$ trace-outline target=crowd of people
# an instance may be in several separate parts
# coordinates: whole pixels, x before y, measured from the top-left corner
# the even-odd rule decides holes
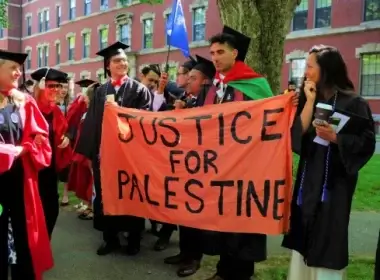
[[[210,39],[210,60],[197,54],[178,68],[176,83],[168,80],[168,74],[155,64],[144,67],[137,78],[128,77],[128,58],[124,50],[129,47],[119,41],[96,53],[104,58],[105,73],[108,79],[104,84],[87,79],[75,82],[85,90],[75,95],[73,91],[73,83],[64,72],[51,68],[41,68],[31,74],[31,80],[18,87],[26,54],[0,51],[0,203],[4,209],[0,219],[0,280],[7,280],[9,270],[13,280],[42,280],[44,272],[53,267],[53,256],[50,245],[60,208],[69,205],[68,192],[73,192],[82,202],[77,206],[79,219],[93,220],[95,230],[103,232],[103,241],[96,253],[102,257],[117,250],[131,256],[138,255],[145,228],[145,218],[130,216],[108,216],[103,213],[101,189],[108,186],[101,186],[99,152],[101,140],[104,105],[108,102],[118,106],[159,112],[169,110],[190,110],[195,107],[239,101],[252,100],[249,95],[227,84],[230,80],[249,75],[262,77],[244,63],[251,39],[227,26],[223,31]],[[288,276],[288,280],[345,280],[348,263],[348,227],[352,200],[360,170],[374,154],[376,139],[371,111],[366,101],[357,95],[340,52],[334,47],[320,45],[312,48],[309,53],[304,79],[298,94],[293,93],[293,102],[298,110],[291,130],[292,148],[300,157],[291,206],[290,230],[284,235],[283,246],[293,251]],[[267,236],[263,234],[214,232],[151,221],[151,232],[158,236],[154,249],[158,251],[165,250],[174,231],[179,229],[179,254],[163,259],[166,264],[178,265],[177,276],[184,277],[195,274],[200,267],[203,255],[219,255],[216,271],[208,280],[248,280],[254,276],[255,264],[267,260]],[[325,103],[365,119],[365,125],[338,135],[328,122],[318,123],[313,120],[316,102]],[[267,96],[273,95],[267,80],[256,85],[256,90]],[[326,147],[313,141],[316,135],[330,142]],[[119,237],[120,232],[127,234],[127,246],[122,248]],[[62,201],[59,200],[58,181],[65,185]]]

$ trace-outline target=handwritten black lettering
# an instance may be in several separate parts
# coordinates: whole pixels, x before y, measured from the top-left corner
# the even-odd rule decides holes
[[[275,180],[274,183],[274,192],[273,211],[273,219],[276,220],[281,220],[283,217],[283,215],[280,215],[279,212],[280,204],[284,204],[285,200],[284,196],[283,198],[279,198],[280,188],[285,187],[285,183],[286,183],[285,179],[281,179],[283,180]]]
[[[166,121],[172,121],[174,124],[176,121],[176,119],[172,117],[166,117],[168,118],[163,118],[159,120],[158,125],[169,130],[173,133],[174,137],[174,140],[172,141],[167,140],[167,136],[166,134],[160,135],[161,140],[163,144],[167,147],[171,147],[171,148],[175,147],[179,144],[180,140],[180,133],[177,128],[166,123]]]
[[[189,202],[187,200],[185,203],[186,210],[193,214],[198,214],[202,212],[205,206],[204,204],[204,200],[199,196],[195,194],[195,193],[191,191],[191,187],[193,186],[197,186],[199,188],[203,188],[203,185],[201,181],[195,179],[191,179],[187,181],[185,185],[185,191],[187,194],[189,196],[193,198],[199,202],[199,204],[198,208],[192,208]]]
[[[125,143],[129,143],[133,138],[134,136],[133,131],[131,126],[129,125],[130,129],[129,137],[127,138],[121,133],[118,134],[118,138],[121,142]],[[138,117],[136,116],[124,113],[119,113],[117,114],[119,118],[125,119],[125,121],[129,124],[129,119],[134,119]]]
[[[251,116],[249,112],[245,111],[241,111],[237,113],[236,114],[231,123],[231,135],[235,142],[239,143],[240,144],[246,144],[250,143],[251,140],[252,142],[252,136],[248,136],[244,139],[237,136],[237,122],[239,118],[244,116],[248,119],[251,119]]]
[[[261,140],[264,141],[269,141],[278,140],[282,138],[282,134],[280,133],[271,134],[267,134],[267,127],[274,126],[275,126],[277,122],[275,121],[269,121],[268,118],[270,114],[277,114],[282,113],[284,112],[284,108],[279,108],[275,109],[270,109],[264,110],[263,122],[261,132]]]
[[[251,218],[252,214],[252,199],[254,200],[253,201],[256,205],[262,217],[267,217],[269,205],[270,193],[270,180],[265,180],[264,187],[263,191],[260,191],[260,196],[262,199],[262,203],[260,200],[255,188],[254,182],[252,181],[248,181],[248,186],[246,196],[246,216]]]
[[[205,120],[212,119],[212,115],[199,115],[201,116],[196,116],[192,117],[184,118],[184,120],[194,120],[196,121],[197,137],[198,141],[198,145],[202,145],[203,141],[203,136],[201,124],[201,120]]]
[[[224,187],[232,187],[234,186],[234,182],[233,180],[230,180],[226,181],[211,181],[210,184],[211,187],[220,187],[220,189],[218,201],[218,211],[219,215],[223,215],[224,211]]]
[[[170,182],[178,182],[180,178],[176,177],[165,176],[164,182],[165,200],[165,207],[171,209],[178,209],[178,205],[172,204],[169,202],[170,197],[174,197],[176,196],[176,192],[170,190],[169,187]]]

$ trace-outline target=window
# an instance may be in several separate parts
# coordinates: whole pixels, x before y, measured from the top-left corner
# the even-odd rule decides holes
[[[61,23],[61,12],[62,14],[61,6],[57,6],[56,9],[56,26],[59,27],[60,27]]]
[[[42,67],[43,57],[42,51],[42,47],[38,47],[37,49],[38,55],[38,62],[37,66],[38,68]]]
[[[86,16],[91,14],[91,0],[84,0],[84,15],[86,15]]]
[[[318,0],[316,1],[315,20],[315,28],[331,27],[331,4],[332,0]]]
[[[83,46],[82,57],[84,58],[88,58],[90,55],[90,34],[88,33],[84,33],[82,36],[83,42]]]
[[[304,30],[307,29],[308,9],[308,0],[302,0],[295,10],[293,19],[292,24],[292,31]]]
[[[362,55],[361,60],[361,95],[366,96],[380,96],[380,53],[375,53],[371,54],[366,54]]]
[[[69,0],[69,19],[72,20],[76,18],[76,0]]]
[[[197,8],[193,9],[193,41],[201,41],[205,40],[205,22],[206,24],[205,15],[206,9],[203,7],[199,8]]]
[[[60,60],[61,56],[61,47],[60,43],[58,43],[55,45],[56,51],[56,63],[57,65],[60,64],[61,58]]]
[[[0,27],[0,38],[4,38],[4,29]]]
[[[44,13],[40,12],[38,14],[38,32],[42,32],[43,30],[43,14]]]
[[[153,19],[145,19],[143,22],[143,47],[144,49],[148,49],[153,48]]]
[[[380,20],[380,0],[365,0],[364,3],[365,7],[364,8],[364,21],[371,21]]]
[[[27,36],[33,35],[32,34],[32,27],[31,16],[27,16],[26,19],[26,28]]]
[[[100,0],[100,10],[103,11],[107,10],[108,8],[108,0]]]
[[[99,37],[100,49],[103,49],[107,47],[108,45],[108,29],[106,28],[104,28],[99,30]]]
[[[166,29],[165,27],[166,41],[166,45],[168,45],[170,40],[170,36],[167,34]],[[167,27],[169,24],[168,22],[170,17],[170,13],[168,14],[167,14],[165,19],[166,25]]]
[[[46,67],[49,65],[49,61],[48,61],[49,59],[48,46],[44,46],[43,49],[43,66]]]
[[[291,62],[291,66],[289,78],[295,82],[298,87],[302,81],[302,79],[304,76],[304,74],[306,66],[306,59],[304,58],[300,58],[298,59],[292,59]]]
[[[47,31],[49,30],[49,23],[50,17],[49,10],[45,10],[44,13],[44,30]]]
[[[68,38],[68,60],[73,60],[75,59],[74,55],[75,43],[75,38],[76,37],[72,36]]]
[[[31,50],[27,50],[26,52],[28,56],[27,57],[25,65],[26,69],[26,70],[30,70],[31,68]]]
[[[120,33],[119,31],[120,36],[119,41],[127,45],[130,45],[130,25],[125,23],[126,24],[121,24],[120,23],[119,28]]]

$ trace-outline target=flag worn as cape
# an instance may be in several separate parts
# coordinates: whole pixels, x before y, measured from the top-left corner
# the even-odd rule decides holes
[[[229,72],[228,72],[223,80],[224,83],[240,91],[250,98],[256,100],[266,98],[274,96],[266,78],[255,72],[243,62],[237,60],[232,68]],[[219,74],[217,73],[216,77],[219,77]]]

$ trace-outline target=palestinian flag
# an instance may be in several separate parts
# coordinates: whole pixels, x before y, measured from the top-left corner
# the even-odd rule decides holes
[[[243,62],[237,60],[234,65],[230,71],[226,75],[223,80],[223,84],[226,84],[240,91],[251,99],[256,100],[266,98],[274,96],[266,78],[259,74],[255,72]],[[216,81],[218,82],[221,80],[218,73],[216,75]]]

